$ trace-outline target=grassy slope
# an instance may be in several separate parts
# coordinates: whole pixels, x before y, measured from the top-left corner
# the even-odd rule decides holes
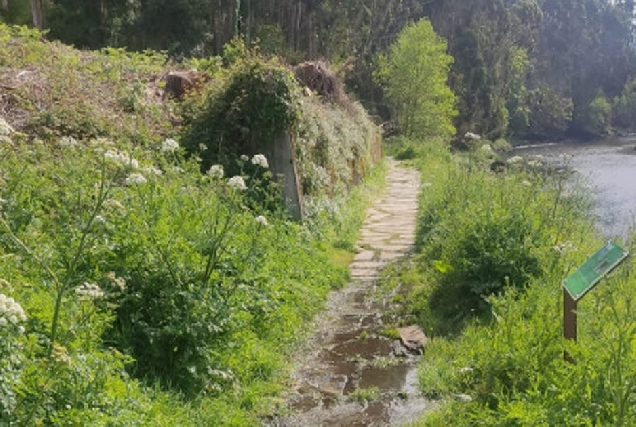
[[[284,379],[285,355],[303,335],[303,326],[319,308],[329,290],[346,282],[346,267],[370,194],[381,185],[382,168],[376,169],[369,184],[347,195],[339,192],[329,201],[312,200],[313,206],[322,206],[304,227],[289,222],[277,214],[243,208],[244,196],[232,191],[225,182],[201,177],[196,159],[186,157],[181,149],[166,152],[161,146],[167,137],[179,139],[179,106],[161,98],[157,78],[167,70],[159,53],[130,54],[117,50],[80,52],[58,43],[43,42],[36,32],[0,26],[0,114],[16,132],[0,135],[0,199],[3,203],[0,236],[0,292],[14,298],[24,309],[28,319],[18,327],[1,329],[0,369],[0,422],[72,425],[254,425],[255,418],[270,411]],[[164,363],[161,368],[137,365],[130,357],[136,344],[144,357]],[[83,293],[83,283],[98,284],[105,295],[95,298]],[[208,246],[217,247],[211,275],[205,267],[211,256]],[[259,213],[267,217],[270,225],[262,229],[254,219]],[[253,167],[244,175],[248,185],[257,185]],[[334,137],[348,137],[347,130],[334,132]],[[140,173],[146,182],[132,184]],[[142,342],[132,331],[149,339]]]

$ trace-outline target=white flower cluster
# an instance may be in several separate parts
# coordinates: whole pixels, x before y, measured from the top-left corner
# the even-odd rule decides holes
[[[260,154],[254,155],[251,160],[252,164],[260,166],[263,168],[267,169],[269,167],[267,159],[264,155]]]
[[[554,246],[553,249],[557,252],[563,254],[571,252],[576,251],[576,247],[570,242],[563,242]]]
[[[511,157],[508,159],[507,159],[506,163],[510,165],[517,164],[518,164],[524,161],[523,157],[517,155],[512,157]]]
[[[255,221],[259,224],[266,227],[269,225],[267,220],[265,216],[260,215],[255,218]]]
[[[133,158],[127,153],[114,149],[109,149],[104,153],[104,157],[108,160],[110,160],[121,165],[135,169],[139,167],[139,164],[137,160]]]
[[[173,152],[179,149],[179,143],[175,140],[170,138],[166,138],[162,143],[161,150],[163,152]]]
[[[163,175],[163,171],[160,169],[152,165],[142,168],[140,170],[148,175],[160,176]]]
[[[98,285],[86,282],[80,286],[75,289],[75,293],[80,296],[88,297],[94,299],[100,298],[104,296],[104,293]]]
[[[17,326],[19,322],[22,322],[26,320],[26,316],[23,309],[20,304],[15,301],[14,299],[3,294],[0,294],[0,327],[6,326],[10,324]],[[20,326],[19,329],[22,334],[24,332],[24,328]]]
[[[139,173],[132,173],[125,179],[125,184],[128,186],[146,184],[147,180],[144,175],[143,175]]]
[[[240,159],[244,162],[248,161],[249,159],[250,158],[246,155],[244,154],[240,156]]]
[[[207,175],[213,178],[214,179],[219,179],[223,178],[224,174],[224,170],[222,165],[216,164],[217,165],[212,165],[208,171],[207,170]]]
[[[78,141],[74,138],[70,136],[64,136],[66,137],[62,137],[58,142],[58,145],[63,148],[73,148],[78,146],[79,145]]]
[[[227,181],[228,186],[236,190],[245,190],[248,188],[247,187],[244,180],[241,176],[233,176]]]

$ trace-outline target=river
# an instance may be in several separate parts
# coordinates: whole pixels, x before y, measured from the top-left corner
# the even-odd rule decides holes
[[[607,238],[619,237],[626,237],[635,224],[636,204],[636,136],[631,137],[613,138],[590,142],[568,142],[552,144],[530,145],[520,146],[514,149],[514,153],[522,156],[535,155],[542,155],[546,162],[552,165],[568,167],[576,171],[575,178],[580,181],[591,190],[593,197],[593,206],[597,225],[602,235]]]

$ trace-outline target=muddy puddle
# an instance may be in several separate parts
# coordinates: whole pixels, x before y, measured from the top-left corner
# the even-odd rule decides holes
[[[397,356],[392,348],[395,339],[387,337],[386,325],[394,323],[387,317],[391,308],[389,298],[381,296],[376,287],[380,271],[388,262],[405,254],[413,244],[419,180],[416,171],[396,167],[394,163],[387,179],[386,195],[371,208],[362,231],[357,255],[350,268],[352,279],[346,289],[331,293],[325,313],[314,323],[315,331],[300,353],[292,379],[293,384],[280,415],[264,423],[269,426],[283,427],[302,426],[378,426],[399,425],[417,420],[423,413],[432,408],[433,403],[422,396],[418,390],[417,365],[420,356],[415,354]]]

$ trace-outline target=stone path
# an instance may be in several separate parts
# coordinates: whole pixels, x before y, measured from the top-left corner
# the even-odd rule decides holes
[[[358,244],[358,251],[350,267],[351,283],[343,289],[330,294],[325,313],[315,323],[315,332],[298,355],[297,368],[293,374],[293,389],[287,398],[290,415],[271,420],[266,424],[279,427],[306,426],[378,426],[397,425],[415,420],[417,416],[431,407],[432,403],[420,396],[417,388],[416,357],[396,358],[391,353],[391,340],[380,333],[384,327],[383,315],[390,306],[389,302],[377,296],[376,283],[380,272],[387,263],[404,255],[414,243],[419,183],[418,171],[400,167],[399,162],[392,160],[387,178],[387,185],[383,195],[368,211]]]

